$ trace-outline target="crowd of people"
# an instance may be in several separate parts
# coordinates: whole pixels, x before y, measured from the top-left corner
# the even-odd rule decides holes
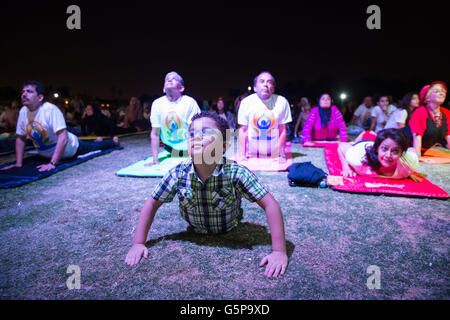
[[[168,171],[142,208],[133,245],[124,261],[133,266],[149,254],[144,242],[158,208],[178,195],[181,215],[197,233],[220,233],[229,231],[237,225],[242,217],[241,201],[242,197],[259,205],[266,212],[272,239],[272,252],[261,260],[260,266],[266,265],[265,276],[276,277],[283,274],[288,263],[283,221],[279,204],[260,182],[257,176],[243,164],[251,157],[275,157],[281,162],[286,162],[285,146],[287,141],[293,138],[307,146],[315,141],[339,141],[338,150],[344,176],[362,175],[395,179],[412,178],[422,152],[438,143],[450,149],[450,111],[443,107],[447,91],[446,83],[438,81],[425,85],[418,93],[407,93],[397,106],[389,95],[369,96],[353,111],[355,105],[349,102],[340,108],[334,104],[332,96],[325,92],[316,101],[303,97],[293,109],[286,98],[275,93],[276,81],[271,72],[263,71],[255,77],[253,83],[254,94],[245,94],[236,98],[233,107],[221,97],[211,103],[204,99],[201,109],[195,99],[185,94],[184,80],[177,72],[169,72],[164,79],[163,95],[152,103],[150,108],[143,107],[138,98],[132,97],[128,106],[121,106],[116,112],[110,108],[101,108],[95,103],[86,104],[76,96],[67,106],[57,106],[44,100],[45,94],[42,84],[36,81],[24,82],[21,95],[23,107],[19,110],[16,127],[16,163],[1,169],[6,170],[22,167],[26,138],[31,139],[39,154],[51,161],[38,167],[39,171],[51,171],[63,159],[119,145],[117,134],[151,129],[150,142],[153,157],[145,166],[157,166],[161,143],[172,157],[189,156],[186,160]],[[224,156],[229,144],[227,131],[238,129],[238,144],[237,161],[227,161]],[[112,139],[84,141],[71,132],[70,125],[74,128],[79,127],[82,135],[106,136]],[[359,136],[351,143],[347,142],[350,129]]]

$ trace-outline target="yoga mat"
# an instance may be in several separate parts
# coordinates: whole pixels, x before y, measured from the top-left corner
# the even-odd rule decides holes
[[[310,141],[311,145],[305,145],[305,143],[302,143],[302,146],[305,147],[325,147],[329,145],[336,145],[341,141]]]
[[[43,172],[39,172],[36,166],[49,163],[49,159],[39,156],[35,156],[25,159],[22,168],[13,168],[9,170],[3,171],[0,170],[0,188],[5,189],[15,187],[47,177],[67,168],[86,161],[95,157],[109,153],[115,150],[124,149],[120,146],[116,146],[106,150],[100,150],[81,155],[76,158],[66,159],[61,161],[56,168],[50,171]],[[16,162],[12,162],[0,166],[0,169],[14,163]]]
[[[420,157],[420,161],[429,164],[445,164],[450,163],[450,153],[431,148],[430,148]]]
[[[163,177],[169,170],[177,165],[181,162],[187,159],[187,157],[170,157],[170,153],[165,150],[158,154],[158,158],[160,163],[155,165],[149,166],[143,165],[150,162],[153,160],[153,157],[149,157],[143,160],[141,160],[133,164],[118,171],[116,175],[120,176],[143,177]]]
[[[360,193],[392,194],[397,195],[440,198],[444,199],[448,198],[448,193],[428,180],[416,173],[413,174],[423,179],[423,182],[416,182],[409,178],[400,180],[383,178],[377,178],[358,176],[349,178],[343,177],[343,185],[332,186],[333,189],[341,191]],[[325,160],[329,170],[330,175],[335,176],[341,176],[342,166],[339,157],[336,145],[332,145],[326,146],[324,150],[325,154]]]
[[[150,132],[150,130],[146,130],[144,131],[140,131],[128,133],[120,134],[113,135],[118,137],[120,138],[123,137],[138,135],[147,134],[151,133]],[[98,136],[79,136],[78,138],[81,140],[94,140],[98,138]],[[101,136],[101,138],[106,139],[111,139],[111,137],[103,136]]]
[[[281,163],[279,158],[262,157],[258,158],[254,157],[250,157],[245,161],[237,161],[237,154],[235,154],[229,158],[246,167],[252,171],[286,171],[289,166],[293,164],[292,154],[291,147],[291,142],[287,141],[285,147],[286,163]]]

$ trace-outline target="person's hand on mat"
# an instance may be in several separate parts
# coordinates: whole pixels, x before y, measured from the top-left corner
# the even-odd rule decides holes
[[[303,146],[312,146],[315,144],[313,143],[309,141],[310,142],[305,142],[304,141]]]
[[[45,164],[37,166],[37,168],[39,172],[43,172],[52,170],[56,168],[57,167],[50,163],[49,164]]]
[[[0,169],[1,170],[8,170],[14,168],[20,168],[23,166],[21,165],[20,165],[16,163],[11,165],[10,165]]]
[[[151,162],[144,164],[144,166],[150,166],[154,165],[159,164],[159,160],[157,159],[155,160],[154,160]]]
[[[356,174],[350,167],[346,167],[344,166],[343,170],[341,171],[343,172],[341,172],[344,177],[352,177],[356,176]]]
[[[282,156],[280,153],[279,157],[280,163],[286,163],[286,155],[283,154]]]
[[[418,182],[423,182],[423,179],[422,178],[415,175],[411,174],[410,177],[413,181]]]
[[[288,258],[286,252],[277,251],[273,251],[272,253],[264,257],[261,261],[259,266],[262,267],[267,263],[266,269],[265,270],[264,275],[269,278],[273,277],[276,278],[280,275],[284,275],[288,262]]]
[[[143,256],[146,260],[147,259],[149,254],[148,250],[144,244],[133,244],[132,248],[129,251],[125,259],[125,263],[130,266],[132,266],[137,265],[140,261]]]

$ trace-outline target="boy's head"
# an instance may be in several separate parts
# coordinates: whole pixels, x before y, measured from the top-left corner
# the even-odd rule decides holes
[[[229,128],[227,121],[213,112],[203,111],[193,116],[187,135],[188,143],[188,151],[195,164],[210,164],[217,163],[222,157],[228,146],[227,135],[227,131]]]

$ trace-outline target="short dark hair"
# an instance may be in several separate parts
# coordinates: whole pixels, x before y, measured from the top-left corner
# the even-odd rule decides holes
[[[201,111],[201,112],[194,115],[191,120],[191,126],[193,121],[198,119],[205,118],[209,118],[215,121],[216,124],[220,132],[221,132],[223,141],[225,142],[227,137],[227,130],[230,129],[227,121],[218,115],[217,113],[208,111]]]
[[[256,86],[257,80],[260,75],[266,73],[271,75],[273,79],[274,85],[275,87],[276,85],[276,81],[274,76],[273,76],[271,72],[267,71],[263,71],[261,72],[254,78],[253,85]]]
[[[23,83],[22,89],[26,86],[30,85],[35,87],[35,89],[39,96],[40,95],[44,95],[45,93],[45,91],[43,85],[39,81],[33,80],[28,80]]]
[[[408,149],[409,143],[408,139],[404,132],[399,129],[391,128],[389,129],[384,129],[378,132],[375,141],[373,145],[366,147],[366,156],[363,163],[371,167],[373,171],[377,171],[381,168],[381,164],[378,159],[378,149],[383,141],[389,138],[398,144],[401,149],[402,154]]]

